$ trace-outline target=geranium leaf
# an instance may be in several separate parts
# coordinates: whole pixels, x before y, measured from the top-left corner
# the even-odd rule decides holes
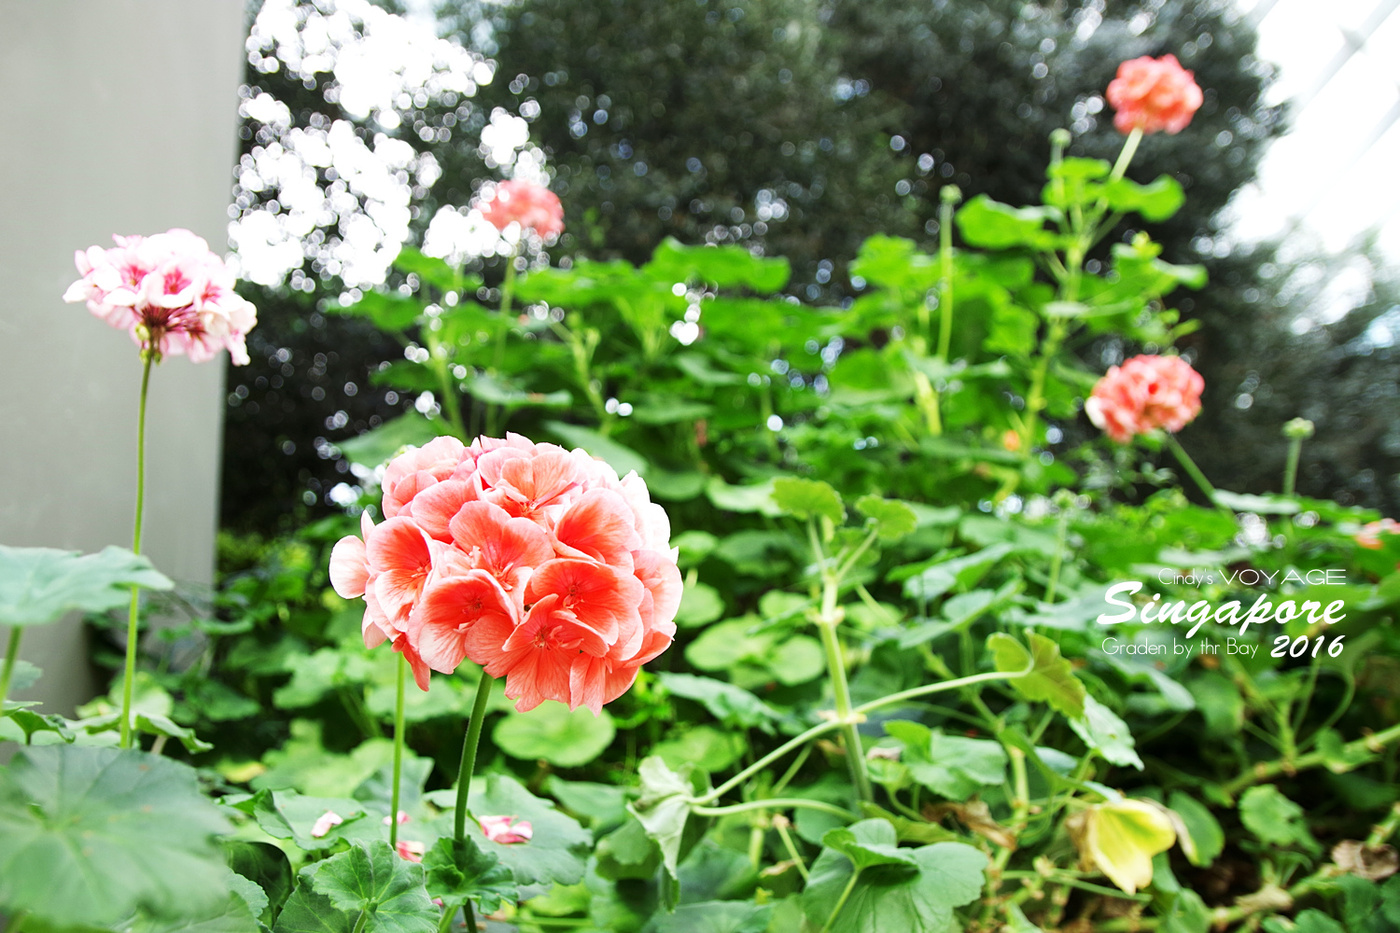
[[[314,891],[327,897],[333,907],[354,917],[365,914],[364,933],[434,933],[441,915],[426,892],[422,866],[398,856],[386,843],[361,842],[302,872],[302,885],[309,881]]]
[[[442,837],[424,857],[423,866],[426,873],[426,887],[430,897],[441,899],[448,907],[458,907],[470,899],[475,900],[482,913],[495,913],[503,901],[514,903],[519,896],[511,871],[494,855],[483,852],[470,837],[459,842],[450,837]]]
[[[8,769],[0,771],[0,902],[12,911],[25,910],[56,926],[104,926],[118,922],[139,908],[159,916],[217,910],[229,893],[228,871],[214,837],[229,827],[219,809],[200,794],[193,768],[141,752],[89,747],[53,746],[21,750]]]
[[[289,789],[272,791],[262,790],[255,796],[253,814],[260,828],[275,838],[293,840],[298,847],[306,851],[314,851],[330,848],[342,841],[353,838],[358,822],[367,815],[364,806],[353,799],[306,796]],[[318,821],[329,812],[341,819],[319,836],[311,835]]]
[[[1173,791],[1168,801],[1170,809],[1180,821],[1178,836],[1182,848],[1191,864],[1198,867],[1208,867],[1224,849],[1225,838],[1221,826],[1207,807],[1195,799],[1180,791]]]
[[[987,856],[969,845],[945,842],[896,851],[907,854],[911,864],[872,864],[860,870],[845,852],[827,846],[812,866],[801,906],[814,930],[831,921],[830,933],[885,933],[896,930],[911,933],[942,933],[952,925],[954,908],[976,899],[981,892]],[[884,851],[883,847],[893,848],[895,830],[885,819],[869,819],[835,832],[835,840],[847,844],[847,833],[862,850]],[[836,907],[856,871],[860,873],[839,911]]]
[[[1084,742],[1111,763],[1143,770],[1144,766],[1136,752],[1134,740],[1126,723],[1110,709],[1086,694],[1084,698],[1084,716],[1069,719],[1071,727]]]
[[[1027,675],[1011,680],[1011,686],[1027,699],[1047,702],[1054,708],[1069,717],[1078,717],[1084,714],[1086,693],[1082,683],[1075,677],[1069,661],[1061,656],[1058,645],[1052,640],[1036,633],[1029,633],[1029,650],[1014,638],[1003,633],[993,633],[987,643],[992,652],[997,670],[1006,673],[1029,671]]]
[[[845,509],[840,497],[832,486],[822,481],[782,476],[774,481],[772,494],[773,500],[782,512],[800,519],[825,517],[838,526],[845,518]]]
[[[1265,843],[1282,846],[1298,844],[1306,848],[1316,848],[1317,844],[1311,835],[1306,824],[1302,807],[1282,794],[1274,785],[1266,784],[1249,788],[1241,795],[1238,806],[1241,820],[1248,830]]]
[[[868,821],[868,831],[862,833],[863,838],[858,837],[850,828],[842,827],[828,831],[822,838],[822,845],[846,856],[858,870],[862,870],[877,865],[890,865],[916,870],[918,866],[911,849],[901,849],[897,847],[897,836],[893,825],[883,820]]]
[[[557,809],[553,802],[536,796],[512,777],[500,774],[477,775],[472,784],[469,805],[470,812],[476,816],[503,815],[531,823],[533,834],[528,842],[507,844],[491,841],[475,826],[468,822],[468,834],[484,853],[494,856],[511,871],[518,885],[576,884],[583,878],[587,854],[592,844],[592,836],[576,820]],[[436,805],[451,809],[455,801],[455,791],[434,791],[426,797]],[[441,835],[451,835],[452,814],[445,814],[437,823]]]
[[[917,526],[917,516],[909,506],[898,500],[886,499],[873,495],[866,495],[856,501],[855,509],[874,522],[879,539],[886,542],[896,540],[912,533]]]
[[[641,823],[647,833],[660,847],[664,866],[673,884],[678,874],[679,855],[686,823],[690,810],[690,786],[682,775],[668,768],[661,758],[653,756],[643,760],[638,768],[641,781],[641,796],[627,808]]]
[[[605,710],[596,716],[584,706],[571,711],[561,703],[546,703],[526,713],[511,712],[499,721],[493,731],[493,740],[500,749],[513,757],[528,760],[543,760],[559,767],[577,767],[593,761],[610,745],[616,732],[611,715]]]
[[[172,581],[154,569],[148,559],[123,548],[109,547],[94,555],[47,548],[21,548],[0,546],[0,625],[21,626],[38,625],[53,622],[69,611],[102,612],[128,603],[131,597],[130,587],[134,585],[150,589],[167,590],[173,587]]]

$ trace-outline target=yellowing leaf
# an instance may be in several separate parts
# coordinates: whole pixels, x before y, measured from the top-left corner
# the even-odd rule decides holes
[[[1088,811],[1080,844],[1081,854],[1088,856],[1101,871],[1119,888],[1130,894],[1151,884],[1153,874],[1152,857],[1175,843],[1176,835],[1168,816],[1152,804],[1138,800],[1124,799],[1098,805]]]

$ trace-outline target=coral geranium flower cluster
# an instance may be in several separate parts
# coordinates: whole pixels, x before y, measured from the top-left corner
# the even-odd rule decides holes
[[[555,194],[539,184],[522,180],[510,180],[496,184],[492,198],[481,207],[482,216],[498,229],[504,231],[512,223],[518,223],[523,229],[532,229],[543,238],[548,239],[561,233],[564,229],[562,204]]]
[[[236,366],[249,363],[244,336],[256,323],[256,308],[234,291],[236,278],[219,257],[211,252],[205,240],[182,228],[150,236],[114,236],[115,247],[104,249],[96,245],[75,254],[75,263],[82,278],[70,286],[63,297],[68,303],[85,301],[91,312],[115,326],[129,331],[137,345],[160,356],[186,355],[196,362],[210,360],[225,346]]]
[[[1203,378],[1183,358],[1172,356],[1139,355],[1109,369],[1095,386],[1085,408],[1090,420],[1117,442],[1125,443],[1134,436],[1160,429],[1175,433],[1194,419],[1201,409],[1201,393],[1204,387]]]
[[[1115,110],[1115,127],[1125,134],[1135,129],[1147,134],[1163,131],[1173,135],[1186,127],[1203,101],[1203,92],[1195,82],[1193,73],[1183,68],[1173,54],[1156,59],[1146,56],[1123,62],[1106,90],[1106,98]]]
[[[488,675],[506,678],[506,692],[523,712],[549,699],[597,711],[629,689],[640,667],[671,645],[682,588],[667,517],[636,473],[620,479],[612,468],[585,453],[510,435],[505,439],[479,438],[469,446],[444,436],[394,458],[383,475],[383,522],[362,518],[363,539],[349,535],[334,546],[330,567],[332,585],[343,598],[364,597],[366,604],[362,630],[367,647],[389,640],[411,662],[418,685],[426,691],[430,670],[451,674],[466,657],[483,666]]]

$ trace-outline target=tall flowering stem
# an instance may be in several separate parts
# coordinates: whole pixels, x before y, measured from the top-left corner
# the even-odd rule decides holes
[[[0,671],[0,711],[3,711],[3,706],[7,696],[18,653],[21,634],[23,630],[21,626],[13,626],[10,631],[3,667]]]
[[[511,252],[507,259],[505,271],[501,286],[497,332],[493,352],[492,375],[499,375],[503,369],[505,349],[510,330],[510,316],[512,312],[516,275],[516,262],[521,253],[523,242],[523,238]],[[499,423],[503,408],[497,404],[491,404],[487,414],[487,432],[494,435],[499,429]]]
[[[145,429],[149,379],[157,351],[150,346],[142,350],[143,369],[138,412],[137,445],[137,486],[132,551],[140,555],[143,523],[145,475]],[[132,747],[131,712],[134,678],[139,638],[139,587],[133,585],[131,590],[123,684],[123,694],[120,727],[120,748],[125,749]]]
[[[491,690],[496,679],[482,672],[463,746],[460,762],[454,816],[454,839],[459,842],[464,841],[470,784],[475,765],[483,722]]]
[[[407,663],[403,654],[398,654],[396,666],[396,699],[394,729],[393,772],[392,779],[390,821],[390,845],[394,847],[397,843],[401,793],[402,755],[405,742],[405,687]]]
[[[140,554],[144,504],[146,408],[151,367],[169,355],[186,355],[195,363],[213,359],[226,348],[234,365],[247,365],[246,333],[256,324],[256,308],[235,292],[236,276],[198,235],[178,227],[152,236],[114,236],[115,247],[104,249],[95,245],[74,255],[80,279],[69,286],[64,295],[65,302],[84,302],[92,313],[113,326],[128,331],[140,351],[143,367],[138,419],[137,492],[132,551]],[[120,728],[120,747],[131,748],[131,705],[138,639],[139,590],[133,585],[130,605]]]
[[[1216,490],[1192,459],[1172,434],[1166,434],[1166,444],[1183,468],[1212,503],[1223,511],[1233,516],[1233,512],[1216,502]]]
[[[822,598],[816,621],[825,655],[834,695],[835,715],[844,736],[849,770],[858,799],[864,802],[873,802],[873,794],[866,768],[862,742],[858,730],[858,722],[862,717],[853,710],[842,647],[836,630],[842,618],[842,612],[836,603],[842,574],[839,568],[834,569],[826,558],[815,523],[809,519],[808,524],[809,541],[816,561],[822,568]],[[866,543],[841,566],[850,567],[869,543],[869,538]]]

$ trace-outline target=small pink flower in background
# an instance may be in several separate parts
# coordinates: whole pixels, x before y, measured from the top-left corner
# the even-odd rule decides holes
[[[482,816],[478,820],[486,839],[501,844],[517,844],[529,841],[533,835],[532,824],[524,819],[514,823],[516,816]]]
[[[1191,72],[1184,69],[1173,54],[1156,59],[1145,56],[1121,63],[1116,78],[1107,86],[1106,99],[1115,109],[1115,127],[1125,134],[1135,129],[1147,134],[1163,131],[1174,135],[1186,127],[1203,101],[1203,95]]]
[[[327,835],[332,828],[337,825],[343,823],[343,818],[334,812],[328,810],[315,821],[311,830],[310,835],[314,838],[321,838]]]
[[[422,862],[426,849],[425,844],[421,842],[408,840],[400,840],[396,845],[396,851],[399,856],[404,859],[413,862]]]
[[[430,669],[449,675],[467,658],[506,681],[505,692],[523,712],[549,699],[597,711],[629,689],[641,667],[672,644],[682,585],[665,510],[651,502],[644,480],[634,474],[620,479],[612,468],[585,453],[510,435],[503,439],[480,437],[468,447],[447,436],[401,454],[385,468],[383,508],[389,519],[377,525],[364,515],[360,537],[346,536],[333,548],[329,571],[335,591],[344,598],[364,597],[366,605],[362,630],[368,648],[390,639],[412,664],[418,686],[427,690]]]
[[[564,229],[562,204],[554,193],[539,184],[521,180],[511,180],[498,183],[490,200],[481,207],[482,216],[499,230],[503,231],[512,223],[518,223],[523,229],[532,229],[543,238],[548,239],[561,233]]]
[[[406,811],[400,810],[397,815],[397,823],[400,825],[404,825],[411,821],[409,815]],[[385,816],[382,821],[384,825],[391,825],[391,816]]]
[[[1382,535],[1400,535],[1400,522],[1390,518],[1384,518],[1364,525],[1355,536],[1355,540],[1359,546],[1369,549],[1378,550],[1382,547]]]
[[[1201,393],[1204,387],[1203,379],[1191,366],[1179,357],[1169,356],[1139,355],[1113,367],[1097,383],[1084,406],[1090,420],[1117,442],[1125,443],[1135,436],[1160,429],[1174,434],[1194,419],[1201,409]]]
[[[174,229],[148,237],[115,235],[116,246],[105,250],[97,246],[75,253],[75,263],[81,278],[70,286],[63,297],[68,303],[85,301],[90,311],[110,324],[129,331],[137,345],[157,356],[186,355],[195,363],[211,359],[226,347],[235,366],[249,363],[244,335],[256,324],[256,308],[234,292],[235,277],[203,239],[187,230]]]

